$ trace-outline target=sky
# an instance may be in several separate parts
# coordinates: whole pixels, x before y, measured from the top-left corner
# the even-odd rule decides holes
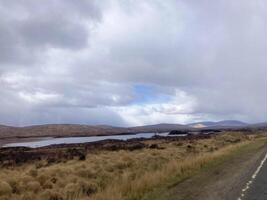
[[[87,0],[82,1],[64,0],[20,0],[0,0],[0,124],[19,126],[53,123],[106,124],[117,126],[131,126],[160,123],[187,123],[205,120],[237,119],[252,123],[267,120],[267,2],[262,0],[219,0],[215,1],[205,0],[200,1],[192,0]]]

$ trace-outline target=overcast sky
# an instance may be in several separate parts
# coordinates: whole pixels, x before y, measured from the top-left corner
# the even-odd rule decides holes
[[[7,0],[0,0],[0,124],[4,124],[20,126],[32,124],[58,123],[105,124],[120,126],[127,126],[160,123],[185,123],[206,120],[237,119],[249,122],[267,121],[267,2],[262,0],[219,0],[215,1],[205,0],[200,1],[194,0],[93,0],[84,1],[62,0]]]

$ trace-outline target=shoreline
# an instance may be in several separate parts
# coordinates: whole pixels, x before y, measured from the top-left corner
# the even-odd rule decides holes
[[[181,135],[183,134],[172,135],[168,134],[168,132],[158,133],[154,133],[148,132],[150,133],[145,133],[125,134],[107,135],[87,136],[75,136],[65,137],[61,136],[55,137],[22,137],[18,138],[0,139],[0,148],[13,147],[23,147],[18,145],[21,143],[40,142],[48,140],[59,139],[68,139],[85,138],[90,138],[99,137],[99,138],[103,137],[102,139],[98,140],[75,142],[76,141],[71,142],[67,141],[63,141],[59,143],[55,143],[51,142],[51,144],[45,145],[42,147],[49,146],[53,145],[68,144],[77,144],[90,143],[99,141],[110,140],[120,140],[125,141],[135,139],[141,139],[141,140],[157,138],[164,137],[182,137],[193,136],[189,134]],[[139,136],[141,137],[131,138],[113,138],[112,137],[121,136],[133,136],[138,135],[140,134],[144,134]],[[13,144],[15,143],[16,144],[17,142],[18,146],[4,146],[9,144]],[[24,146],[24,147],[37,148],[42,146],[33,147],[29,146]],[[151,135],[148,137],[144,135],[149,134]],[[105,138],[106,137],[110,137],[112,138]],[[209,134],[204,134],[207,135]]]
[[[93,142],[82,143],[70,144],[58,144],[41,147],[34,148],[24,147],[4,147],[0,148],[0,164],[10,165],[17,164],[39,160],[44,158],[47,159],[53,159],[58,161],[71,158],[76,156],[80,156],[91,152],[102,151],[112,151],[127,150],[131,151],[145,149],[156,149],[160,148],[157,144],[158,141],[165,142],[180,142],[191,143],[200,140],[209,139],[213,137],[209,135],[202,135],[194,136],[190,136],[182,137],[174,137],[170,136],[164,137],[157,136],[152,138],[137,138],[126,140],[116,140],[112,139]],[[146,143],[150,142],[150,145],[146,144]],[[74,152],[68,151],[70,150],[74,150]]]

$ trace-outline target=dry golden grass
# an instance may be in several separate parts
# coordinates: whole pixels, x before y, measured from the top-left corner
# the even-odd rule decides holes
[[[63,163],[48,165],[45,160],[31,164],[25,164],[18,167],[0,169],[0,199],[17,200],[34,200],[38,199],[43,200],[83,200],[87,199],[94,200],[134,200],[141,199],[144,194],[156,188],[175,177],[175,181],[180,180],[191,175],[213,160],[224,156],[241,146],[249,143],[254,140],[254,137],[249,137],[242,134],[234,133],[236,134],[229,133],[203,140],[190,141],[174,141],[172,142],[163,140],[151,141],[145,143],[156,143],[162,149],[145,149],[133,151],[120,150],[115,152],[109,151],[101,151],[89,154],[88,153],[86,161],[71,160]]]

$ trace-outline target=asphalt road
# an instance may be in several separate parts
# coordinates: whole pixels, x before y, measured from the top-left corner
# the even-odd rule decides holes
[[[253,181],[248,190],[245,194],[245,196],[241,199],[244,200],[267,200],[267,162],[265,162],[254,180]]]

